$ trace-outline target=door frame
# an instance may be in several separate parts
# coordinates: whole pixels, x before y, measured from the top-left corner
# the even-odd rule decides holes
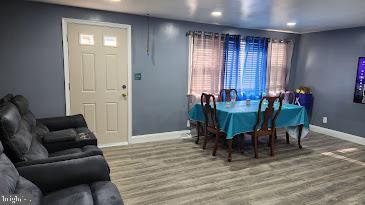
[[[65,99],[66,103],[65,107],[67,116],[70,115],[70,92],[69,88],[70,84],[69,75],[69,62],[68,41],[67,37],[68,33],[67,28],[68,24],[72,23],[97,26],[102,26],[127,29],[128,45],[127,44],[128,54],[128,112],[128,143],[132,142],[131,141],[132,135],[132,70],[131,35],[131,25],[114,23],[97,21],[66,18],[62,18],[62,25],[63,47],[63,51],[64,59],[63,57],[64,69],[64,83]],[[117,144],[126,144],[122,142]]]

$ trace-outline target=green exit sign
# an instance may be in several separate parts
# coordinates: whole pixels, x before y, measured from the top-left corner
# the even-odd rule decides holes
[[[141,80],[142,75],[140,74],[142,73],[135,73],[134,76],[134,80]]]

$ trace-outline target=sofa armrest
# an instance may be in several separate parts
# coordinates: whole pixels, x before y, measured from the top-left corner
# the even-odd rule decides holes
[[[73,128],[76,128],[87,127],[87,124],[83,116],[84,115],[79,114],[79,115],[68,116],[62,117],[57,117],[49,118],[37,119],[37,122],[40,123],[44,124],[50,131],[55,131]]]
[[[83,184],[89,184],[98,181],[110,181],[109,168],[103,156],[97,155],[98,156],[93,156],[82,158],[73,159],[49,163],[37,164],[31,165],[29,166],[17,167],[19,174],[25,178],[29,180],[35,184],[41,189],[43,193],[48,193],[60,189],[72,186]]]
[[[63,130],[50,132],[44,135],[42,139],[44,144],[51,143],[64,142],[71,141],[75,141],[77,136],[77,134],[75,130],[73,129],[67,129]]]
[[[47,158],[43,159],[39,159],[30,161],[23,161],[15,163],[14,164],[16,168],[35,165],[40,164],[54,163],[56,162],[68,160],[83,158],[98,155],[103,155],[103,153],[98,147],[94,146],[87,146],[83,147],[84,151],[82,152],[73,153],[56,156],[52,156],[52,155]]]

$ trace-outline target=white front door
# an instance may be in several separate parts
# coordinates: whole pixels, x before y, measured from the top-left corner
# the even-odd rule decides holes
[[[68,23],[67,30],[69,60],[70,100],[70,114],[83,114],[90,129],[94,132],[98,139],[99,144],[103,144],[124,142],[128,142],[128,95],[127,91],[128,81],[128,30],[121,28],[115,28],[104,26],[98,26],[73,23]]]

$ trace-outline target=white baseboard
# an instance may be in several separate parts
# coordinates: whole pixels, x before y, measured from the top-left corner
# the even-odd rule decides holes
[[[119,142],[117,143],[111,143],[98,145],[99,148],[113,147],[116,146],[124,146],[130,144],[127,142]]]
[[[149,142],[161,141],[165,140],[178,139],[189,138],[191,137],[190,132],[190,130],[180,130],[182,131],[177,131],[158,133],[151,134],[132,136],[131,138],[131,142],[122,142],[116,143],[102,144],[97,146],[100,148],[112,147],[117,146],[124,146],[129,144],[133,144]]]
[[[310,124],[310,130],[319,133],[324,134],[330,136],[348,141],[362,145],[365,145],[365,138],[358,136],[342,132],[326,128]]]
[[[176,139],[180,139],[190,137],[189,134],[190,134],[190,130],[180,130],[182,131],[177,131],[158,133],[142,135],[132,136],[131,141],[130,143],[132,144],[141,143],[158,141]]]

